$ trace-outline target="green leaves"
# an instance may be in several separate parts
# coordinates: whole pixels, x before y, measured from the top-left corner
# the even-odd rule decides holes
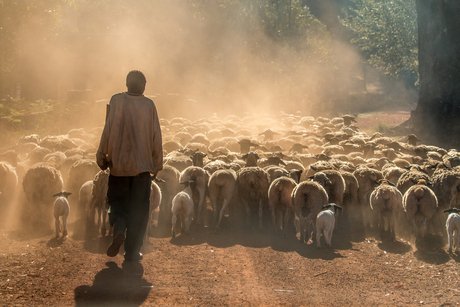
[[[356,37],[352,39],[352,42],[358,45],[364,53],[365,60],[370,64],[394,78],[396,78],[404,72],[418,73],[418,65],[417,26],[415,1],[411,0],[352,0],[355,5],[341,22],[356,34]]]

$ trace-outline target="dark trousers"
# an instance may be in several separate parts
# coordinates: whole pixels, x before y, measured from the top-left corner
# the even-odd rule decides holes
[[[119,234],[126,230],[126,236],[124,245],[125,255],[135,255],[140,252],[147,226],[149,217],[149,209],[151,181],[149,173],[142,173],[138,175],[130,177],[123,177],[109,176],[107,198],[110,206],[109,213],[109,219],[110,225],[114,227],[113,232],[114,238]]]

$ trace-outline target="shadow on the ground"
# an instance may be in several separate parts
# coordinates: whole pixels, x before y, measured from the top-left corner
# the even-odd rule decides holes
[[[425,238],[416,243],[417,251],[414,252],[414,256],[419,260],[427,263],[434,264],[443,264],[448,262],[451,258],[449,254],[444,250],[444,243],[443,238],[439,235],[427,234]]]
[[[98,272],[95,277],[92,285],[81,285],[74,289],[74,297],[76,306],[140,306],[147,298],[152,287],[152,284],[147,282],[143,277],[143,267],[141,263],[137,262],[124,262],[121,269],[115,262],[106,262],[107,267]]]
[[[409,252],[413,250],[411,245],[404,241],[395,241],[393,242],[384,242],[378,243],[378,247],[382,250],[392,254],[404,254]]]

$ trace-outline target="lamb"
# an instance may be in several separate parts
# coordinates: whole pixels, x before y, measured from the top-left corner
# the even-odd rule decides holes
[[[448,252],[451,253],[453,248],[455,253],[458,250],[460,242],[460,216],[459,214],[460,210],[456,208],[451,208],[443,211],[445,212],[443,213],[449,213],[449,215],[446,222],[446,229],[448,237]]]
[[[219,231],[221,222],[226,209],[230,204],[235,193],[237,177],[235,171],[231,170],[218,170],[212,174],[209,180],[208,186],[209,192],[209,198],[213,208],[214,223],[215,227],[214,232],[216,233]],[[220,208],[219,218],[217,219],[218,212],[218,208]]]
[[[316,225],[316,218],[322,207],[328,205],[328,196],[324,188],[319,183],[312,181],[304,181],[297,185],[292,192],[291,196],[295,214],[297,219],[299,220],[298,231],[300,231],[300,238],[301,242],[308,242],[311,234],[311,228],[309,227]]]
[[[247,215],[246,217],[248,226],[250,223],[250,215],[251,213],[250,202],[258,202],[259,224],[259,229],[263,228],[262,222],[263,208],[265,203],[267,202],[269,185],[269,177],[267,173],[262,169],[258,167],[244,167],[238,171],[237,176],[237,181],[239,197],[244,206],[246,210]]]
[[[187,180],[189,181],[180,182],[180,184],[184,184],[185,186],[184,190],[176,194],[177,195],[173,198],[171,212],[172,210],[172,238],[175,238],[176,234],[176,230],[177,216],[179,216],[181,220],[181,233],[188,234],[189,232],[194,210],[194,204],[192,194],[192,186],[196,184],[193,180]]]
[[[371,193],[370,200],[370,206],[372,210],[374,210],[378,220],[378,224],[380,231],[380,236],[383,242],[385,235],[385,218],[387,219],[388,225],[389,239],[393,241],[396,239],[395,234],[395,224],[398,214],[402,208],[402,196],[401,192],[397,189],[395,185],[389,181],[382,178],[378,183],[378,187]]]
[[[331,241],[333,232],[335,225],[335,214],[338,210],[342,210],[342,208],[334,203],[330,203],[322,208],[323,210],[317,215],[316,222],[316,238],[317,248],[321,248],[320,238],[322,233],[325,239],[326,243],[330,249],[331,245]]]
[[[60,217],[62,217],[62,226],[63,224],[62,233],[62,237],[64,238],[68,235],[67,224],[67,219],[70,212],[70,208],[68,200],[68,196],[72,194],[64,190],[60,192],[53,195],[53,197],[58,197],[54,203],[54,213],[56,233],[56,238],[58,238],[61,230],[60,225]]]
[[[427,225],[427,222],[432,218],[436,211],[438,206],[438,202],[434,193],[426,186],[426,182],[420,179],[419,183],[409,188],[403,196],[403,206],[407,219],[411,222],[416,240],[416,244],[425,237]]]
[[[289,217],[293,212],[294,207],[293,206],[291,196],[293,190],[297,185],[296,181],[290,178],[284,177],[279,177],[272,182],[269,188],[268,193],[269,207],[271,211],[272,219],[274,227],[275,235],[278,229],[277,222],[277,216],[278,218],[278,224],[283,231],[286,238],[287,234],[287,226],[289,221]],[[283,221],[283,214],[284,216],[284,224]]]

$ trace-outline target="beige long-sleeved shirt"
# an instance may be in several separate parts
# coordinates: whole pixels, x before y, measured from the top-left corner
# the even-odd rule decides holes
[[[121,93],[113,95],[109,105],[110,107],[104,129],[101,138],[99,148],[97,152],[97,164],[102,167],[105,161],[109,163],[110,171],[111,175],[118,176],[135,176],[143,172],[155,173],[161,170],[163,166],[162,135],[156,108],[152,100],[142,95],[138,96],[125,93]]]

